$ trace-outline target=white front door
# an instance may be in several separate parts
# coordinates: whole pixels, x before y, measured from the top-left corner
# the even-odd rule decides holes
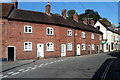
[[[61,44],[61,56],[66,56],[66,45],[65,44]]]
[[[81,55],[80,52],[80,44],[77,44],[77,55]]]
[[[37,57],[44,57],[44,44],[37,44]]]

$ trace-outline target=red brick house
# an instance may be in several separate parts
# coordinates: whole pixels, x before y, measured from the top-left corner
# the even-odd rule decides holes
[[[97,53],[102,52],[102,48],[101,50],[100,47],[102,39],[102,33],[93,27],[93,23],[91,20],[91,24],[87,25],[85,20],[83,24],[83,22],[80,22],[79,23],[77,14],[76,14],[73,16],[74,20],[66,17],[66,10],[62,10],[62,15],[57,15],[50,13],[50,8],[51,6],[49,2],[47,6],[46,7],[46,12],[40,12],[32,11],[17,9],[18,2],[14,2],[10,3],[1,3],[0,5],[2,5],[2,20],[0,25],[2,25],[2,56],[0,56],[1,59],[6,60],[10,60],[27,59],[37,59],[38,57],[43,58],[56,57],[71,56],[89,54],[93,54]]]

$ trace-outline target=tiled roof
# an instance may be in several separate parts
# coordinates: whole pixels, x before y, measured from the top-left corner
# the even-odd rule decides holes
[[[2,17],[0,14],[0,17],[7,18],[10,13],[11,12],[13,8],[13,4],[5,3],[0,3],[0,4],[2,8],[1,7],[0,9],[3,9],[1,10],[2,12]]]
[[[99,31],[92,26],[88,25],[87,25],[81,22],[77,22],[74,20],[69,18],[65,18],[59,15],[51,14],[49,15],[45,13],[41,12],[32,11],[17,9],[15,9],[9,17],[8,19],[17,20],[22,21],[35,22],[40,23],[51,24],[63,26],[68,27],[79,29],[80,29],[93,32],[102,34],[103,33]]]

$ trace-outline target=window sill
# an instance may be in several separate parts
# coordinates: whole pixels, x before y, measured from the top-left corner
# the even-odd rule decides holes
[[[27,52],[28,51],[28,52],[33,50],[25,50],[23,50]]]
[[[55,52],[53,51],[46,51],[49,52]]]
[[[24,32],[24,34],[32,34],[32,31],[31,33],[27,32]]]

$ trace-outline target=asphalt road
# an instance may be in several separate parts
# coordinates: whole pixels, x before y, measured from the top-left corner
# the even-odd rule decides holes
[[[41,62],[40,60],[33,63],[16,68],[5,72],[3,72],[2,76],[1,74],[2,78],[82,78],[95,80],[96,78],[101,80],[101,78],[105,80],[105,79],[109,77],[110,80],[117,76],[118,76],[118,74],[114,75],[115,76],[111,78],[110,76],[114,74],[110,74],[117,71],[112,68],[120,67],[118,63],[119,62],[120,64],[120,58],[117,62],[118,58],[119,52],[115,52],[113,53],[109,53],[111,54],[105,53],[90,55],[88,55],[72,57],[68,57],[64,58],[56,59],[45,60]],[[113,65],[117,65],[118,66],[113,66]],[[119,70],[118,72],[120,72]],[[114,55],[115,54],[117,55]]]

